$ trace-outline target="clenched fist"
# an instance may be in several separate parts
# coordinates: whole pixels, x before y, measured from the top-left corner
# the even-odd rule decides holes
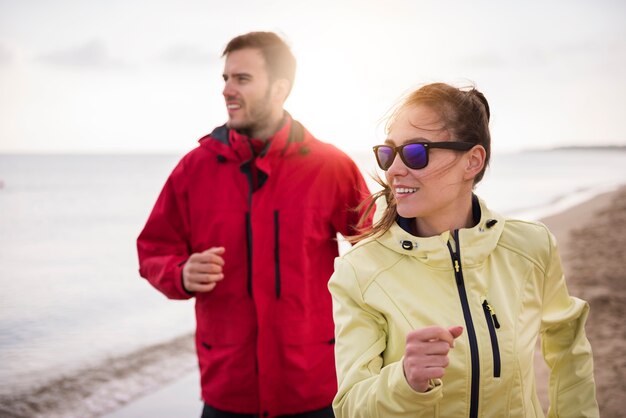
[[[448,354],[450,348],[454,347],[454,340],[461,335],[463,331],[463,327],[459,326],[454,326],[447,329],[437,326],[432,326],[412,331],[407,335],[404,359],[403,364],[404,373],[408,383],[416,392],[424,392],[428,390],[430,379],[439,378],[443,377],[445,370],[449,363]]]
[[[183,285],[188,292],[209,292],[213,290],[219,281],[224,278],[223,272],[224,260],[221,255],[225,252],[224,247],[213,247],[200,253],[195,253],[190,256],[183,268]]]

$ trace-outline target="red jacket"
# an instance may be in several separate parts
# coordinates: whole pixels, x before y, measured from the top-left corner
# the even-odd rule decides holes
[[[270,146],[254,160],[247,138],[223,126],[200,140],[200,145],[181,160],[168,179],[138,240],[140,274],[170,299],[192,298],[182,287],[182,268],[190,254],[219,246],[225,247],[224,278],[212,292],[196,294],[196,343],[201,373],[202,397],[206,403],[220,410],[274,416],[316,410],[330,405],[337,389],[334,360],[334,330],[330,295],[327,286],[338,251],[336,233],[353,234],[359,215],[354,209],[369,192],[360,172],[352,160],[334,146],[318,141],[298,123],[290,118],[271,140]],[[252,193],[250,183],[252,176],[251,164],[256,164],[258,189]]]

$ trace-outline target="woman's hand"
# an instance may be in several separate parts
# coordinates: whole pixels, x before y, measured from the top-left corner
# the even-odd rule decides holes
[[[406,342],[405,353],[403,363],[404,374],[410,386],[417,392],[427,392],[429,385],[429,379],[442,378],[449,363],[448,354],[449,350],[454,347],[454,340],[461,335],[463,331],[463,327],[459,326],[454,326],[447,329],[437,326],[432,326],[412,331],[407,335]]]

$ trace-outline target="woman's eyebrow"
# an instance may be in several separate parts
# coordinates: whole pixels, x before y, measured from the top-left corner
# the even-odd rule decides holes
[[[400,144],[419,143],[423,143],[425,142],[429,143],[433,141],[420,137],[416,137],[414,138],[410,138],[400,141],[399,140]],[[384,142],[390,144],[396,143],[392,139],[388,139]]]
[[[410,143],[421,142],[421,143],[425,142],[429,143],[433,141],[430,140],[422,137],[419,137],[415,138],[411,138],[404,141],[404,143]]]

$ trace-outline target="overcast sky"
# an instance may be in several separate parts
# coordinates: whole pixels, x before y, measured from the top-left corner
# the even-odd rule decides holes
[[[474,83],[486,96],[492,108],[492,135],[495,152],[573,144],[626,144],[626,2],[620,0],[556,1],[334,0],[215,1],[103,0],[0,0],[0,152],[187,152],[204,135],[227,119],[222,96],[222,49],[232,37],[253,30],[272,30],[286,38],[298,60],[296,83],[285,107],[318,137],[349,151],[365,151],[384,139],[382,118],[401,96],[424,82],[443,81],[459,84]]]

